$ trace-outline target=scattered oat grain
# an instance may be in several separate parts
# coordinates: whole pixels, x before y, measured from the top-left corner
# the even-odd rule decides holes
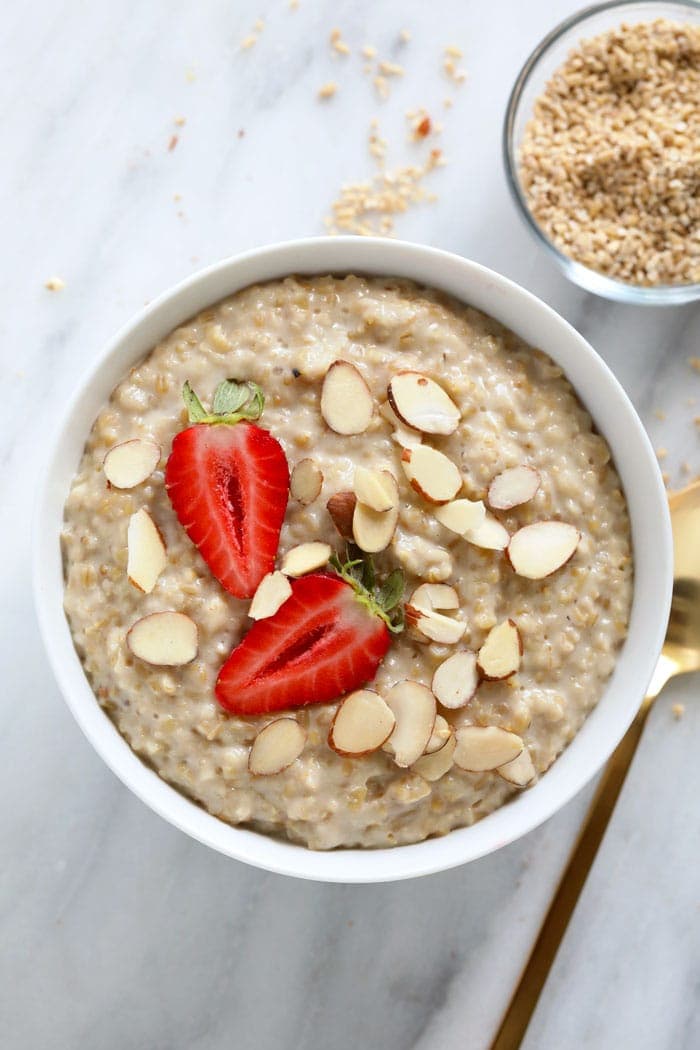
[[[331,46],[336,53],[345,55],[350,53],[350,47],[343,41],[340,29],[335,28],[331,31],[330,38]]]
[[[663,410],[659,409],[655,409],[654,414],[655,418],[663,422],[666,418],[666,414]]]
[[[674,703],[672,706],[672,712],[675,719],[678,720],[682,719],[685,713],[685,705],[681,703]]]
[[[385,60],[381,60],[378,64],[379,73],[385,76],[403,76],[405,71],[403,67],[397,63]]]
[[[332,98],[336,93],[338,89],[337,82],[330,81],[321,86],[321,87],[318,91],[318,98],[324,100]]]
[[[691,357],[688,361],[689,366],[696,371],[700,372],[700,357]]]
[[[665,459],[668,455],[668,451],[666,447],[662,447],[656,450],[656,455],[658,460],[661,461]]]
[[[254,34],[250,34],[241,41],[240,50],[249,50],[256,44],[257,40],[257,36]]]
[[[399,35],[399,42],[402,44],[406,44],[411,41],[411,32],[405,28],[400,30]]]
[[[56,291],[60,291],[64,289],[65,283],[63,279],[57,276],[53,276],[45,281],[45,288],[52,292]]]

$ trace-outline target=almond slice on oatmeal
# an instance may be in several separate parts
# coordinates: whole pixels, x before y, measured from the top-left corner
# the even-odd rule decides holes
[[[500,776],[509,783],[521,788],[527,787],[536,778],[536,771],[530,754],[527,748],[524,747],[521,753],[509,762],[498,767],[497,771]]]
[[[541,484],[541,478],[539,472],[533,468],[522,465],[505,469],[492,480],[488,492],[488,502],[493,509],[500,510],[509,510],[530,501],[537,493]]]
[[[342,538],[348,540],[353,540],[353,518],[357,499],[353,491],[341,491],[330,497],[326,504],[327,509],[337,531]]]
[[[452,611],[459,608],[459,597],[456,590],[452,586],[445,584],[422,583],[414,590],[409,600],[409,604],[415,608],[425,611]]]
[[[267,574],[261,581],[253,597],[247,615],[254,620],[264,619],[274,615],[284,603],[292,595],[292,590],[289,580],[285,574],[278,570]]]
[[[422,444],[422,434],[417,431],[411,429],[401,422],[392,409],[390,404],[387,400],[379,408],[379,412],[393,428],[392,439],[400,446],[404,448],[411,448],[416,447]]]
[[[444,615],[438,612],[414,607],[410,603],[405,606],[405,614],[407,623],[417,631],[419,637],[441,644],[456,644],[463,637],[467,624],[461,621]]]
[[[328,561],[332,552],[330,545],[322,542],[313,541],[303,543],[292,548],[284,555],[281,566],[281,571],[285,576],[300,577],[324,566]]]
[[[529,579],[542,579],[559,570],[574,556],[581,539],[581,533],[572,525],[558,521],[540,521],[520,529],[511,537],[507,550],[507,557],[512,567],[517,574]]]
[[[453,500],[462,487],[462,478],[457,467],[447,456],[429,446],[421,445],[415,448],[403,450],[401,459],[402,467],[411,486],[426,500],[438,504],[444,504]]]
[[[152,593],[160,575],[167,563],[166,549],[160,532],[146,509],[142,508],[130,517],[127,529],[127,574],[129,581],[143,593]]]
[[[479,683],[479,676],[477,668],[477,657],[475,653],[469,650],[462,650],[450,656],[437,667],[432,678],[431,689],[442,706],[448,709],[458,709],[464,707],[476,693]]]
[[[492,628],[478,653],[477,664],[478,669],[486,680],[493,681],[504,680],[516,673],[519,668],[523,649],[521,636],[516,623],[510,618],[503,621]]]
[[[450,530],[460,535],[464,535],[467,531],[477,529],[484,524],[486,513],[483,501],[473,501],[466,499],[457,499],[439,506],[434,511],[434,515],[438,522]]]
[[[378,553],[387,548],[393,538],[398,520],[398,506],[384,512],[374,511],[363,503],[357,501],[354,507],[352,529],[355,544],[364,552],[370,554]]]
[[[371,690],[361,689],[346,696],[338,708],[331,724],[328,736],[329,746],[339,754],[357,757],[368,754],[382,747],[390,737],[395,725],[395,718],[393,712],[379,694]]]
[[[310,505],[320,494],[323,482],[323,474],[312,458],[305,458],[297,463],[293,469],[290,480],[290,495],[303,505]]]
[[[486,511],[484,519],[480,525],[475,528],[469,529],[463,534],[465,540],[473,545],[484,549],[501,551],[506,549],[510,540],[510,535],[503,525]]]
[[[386,694],[384,698],[395,718],[396,724],[385,746],[385,750],[392,754],[395,762],[401,769],[411,766],[424,752],[432,735],[436,718],[436,705],[435,698],[430,690],[420,683],[410,680],[404,680],[395,684]]]
[[[161,455],[161,447],[153,441],[137,438],[113,446],[106,454],[103,461],[103,470],[106,478],[110,485],[119,489],[129,489],[143,483],[151,475],[158,465]]]
[[[339,434],[347,436],[363,433],[368,427],[373,415],[373,399],[367,384],[358,369],[349,362],[337,359],[329,368],[324,378],[321,395],[321,414],[330,429]]]
[[[427,781],[434,782],[442,778],[452,767],[454,763],[454,755],[456,748],[456,736],[452,732],[444,746],[439,750],[431,754],[424,754],[411,767],[413,771],[417,773]]]
[[[198,632],[196,624],[187,615],[172,611],[162,611],[149,614],[135,622],[129,630],[126,637],[127,646],[133,655],[150,664],[161,666],[179,666],[188,664],[195,659],[198,649]]]
[[[270,722],[257,735],[252,745],[248,759],[248,769],[251,774],[257,776],[275,775],[290,767],[302,753],[306,742],[306,733],[295,719],[290,717],[283,717]]]
[[[398,486],[394,476],[389,470],[375,470],[362,466],[358,466],[355,471],[353,486],[354,492],[358,501],[376,512],[386,512],[398,506],[399,500]]]
[[[453,731],[451,726],[442,715],[437,714],[435,720],[433,731],[424,752],[427,755],[432,754],[442,749],[447,742]]]
[[[495,770],[517,758],[523,750],[524,745],[521,737],[499,727],[470,725],[457,729],[456,734],[457,744],[454,759],[456,765],[467,772],[483,772]]]
[[[458,426],[461,416],[459,409],[441,386],[431,378],[423,373],[411,371],[402,371],[391,377],[387,391],[388,400],[394,412],[403,423],[419,431],[432,434],[447,435],[454,433]]]

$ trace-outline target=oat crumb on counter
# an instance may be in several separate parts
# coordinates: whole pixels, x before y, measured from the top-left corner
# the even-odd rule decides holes
[[[330,99],[337,93],[338,87],[337,82],[329,81],[321,86],[318,91],[318,95],[319,99],[324,100]]]
[[[345,55],[350,54],[350,48],[344,40],[343,42],[341,31],[339,28],[335,28],[331,31],[330,38],[331,47],[336,53]]]
[[[667,457],[668,453],[668,449],[664,447],[661,447],[656,450],[656,455],[658,460],[663,460]]]
[[[660,409],[654,409],[654,417],[660,421],[664,421],[666,418],[666,412]]]
[[[56,291],[60,291],[64,289],[65,283],[63,279],[57,276],[51,276],[45,283],[45,288],[52,292]]]
[[[240,48],[242,50],[249,50],[256,44],[257,40],[257,36],[254,34],[250,34],[241,41]]]
[[[411,41],[411,32],[405,28],[400,30],[399,35],[399,41],[401,44],[405,44]]]
[[[688,359],[688,363],[693,370],[700,372],[700,357],[695,356]]]
[[[685,705],[681,703],[674,703],[672,706],[672,713],[675,719],[678,720],[682,719],[685,713]]]

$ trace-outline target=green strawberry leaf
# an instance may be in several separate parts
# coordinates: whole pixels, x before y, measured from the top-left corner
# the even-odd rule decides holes
[[[226,424],[234,425],[242,420],[254,421],[260,418],[263,412],[265,400],[263,392],[259,385],[251,381],[241,383],[230,379],[219,384],[214,395],[211,412],[207,412],[187,380],[184,385],[182,394],[188,413],[190,423]]]
[[[251,398],[251,391],[247,384],[243,384],[233,379],[226,379],[218,386],[215,392],[212,404],[212,413],[222,415],[235,413],[239,409]]]
[[[343,563],[337,554],[333,553],[329,559],[329,564],[345,582],[354,589],[357,600],[373,614],[380,617],[392,633],[399,634],[404,628],[404,616],[403,607],[399,605],[404,589],[404,581],[403,572],[399,569],[394,570],[378,588],[372,558],[365,554],[359,558],[349,558]],[[354,547],[349,545],[347,555],[354,551]]]
[[[207,412],[188,381],[185,382],[182,393],[183,399],[188,412],[189,420],[192,423],[202,422],[207,418]]]
[[[404,575],[401,569],[397,568],[391,572],[380,587],[377,594],[377,599],[378,603],[382,608],[387,613],[398,606],[403,596],[405,584]]]

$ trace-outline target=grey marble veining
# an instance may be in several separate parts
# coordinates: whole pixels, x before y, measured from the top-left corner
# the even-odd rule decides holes
[[[29,585],[31,507],[45,441],[67,398],[101,346],[143,303],[202,265],[254,245],[318,232],[341,182],[372,174],[365,143],[370,119],[377,116],[394,160],[410,156],[404,110],[422,104],[446,124],[441,144],[449,163],[430,178],[439,200],[408,212],[397,224],[397,234],[463,253],[507,274],[546,299],[588,337],[619,375],[667,457],[673,481],[700,470],[700,445],[692,416],[700,414],[700,378],[685,362],[700,346],[698,309],[641,310],[598,301],[571,286],[539,252],[513,210],[500,166],[500,121],[510,85],[524,56],[552,24],[576,6],[568,0],[490,5],[452,1],[302,0],[294,13],[284,0],[170,0],[97,2],[32,0],[3,10],[0,195],[4,259],[0,349],[4,398],[0,420],[2,574],[0,761],[0,1043],[9,1050],[41,1048],[248,1050],[350,1050],[358,1047],[480,1050],[487,1047],[527,955],[584,811],[586,792],[528,838],[467,868],[409,884],[375,887],[317,886],[263,874],[213,854],[166,825],[131,796],[92,753],[61,701],[39,643]],[[385,104],[378,100],[356,54],[366,41],[407,67]],[[440,71],[442,48],[453,41],[464,46],[468,82],[454,89]],[[676,724],[659,720],[654,741],[673,768],[686,755]],[[631,975],[645,964],[628,940],[606,937],[605,952]],[[683,954],[665,956],[679,987],[687,987],[700,953],[690,943]],[[677,998],[668,993],[656,1032],[670,1040],[684,1017]],[[670,878],[689,901],[694,872],[669,849]],[[643,915],[647,887],[622,881],[616,868],[612,887]],[[353,50],[350,58],[332,57],[327,38],[337,24]],[[665,819],[667,800],[645,795],[648,824]],[[267,22],[255,48],[241,54],[240,43],[260,16]],[[586,1000],[574,946],[565,980]],[[341,88],[325,107],[315,99],[319,85],[332,78]],[[542,1022],[540,1047],[566,1050],[566,1043],[547,1043],[557,1004]],[[51,294],[42,285],[54,273],[66,280],[65,290]],[[648,923],[649,953],[665,927]],[[405,25],[413,39],[399,54],[397,34]],[[622,1000],[634,984],[617,983]]]

